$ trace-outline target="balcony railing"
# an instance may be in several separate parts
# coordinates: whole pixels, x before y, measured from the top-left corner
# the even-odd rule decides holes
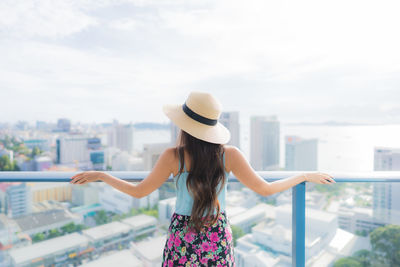
[[[292,203],[292,265],[298,267],[305,266],[305,235],[306,187],[304,182],[294,187],[293,186]],[[0,182],[69,182],[72,176],[80,172],[0,172]],[[345,182],[381,182],[400,183],[400,171],[377,171],[375,172],[329,172],[338,183]],[[142,171],[138,172],[118,171],[110,171],[109,173],[121,179],[132,182],[138,182],[142,180],[147,176],[149,172]],[[300,173],[292,171],[259,171],[258,174],[264,179],[270,182],[282,179]],[[227,178],[229,182],[239,182],[235,176],[231,175]],[[166,181],[172,182],[172,176]]]

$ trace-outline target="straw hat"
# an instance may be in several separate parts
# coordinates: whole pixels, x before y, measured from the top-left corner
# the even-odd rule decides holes
[[[199,92],[191,92],[184,104],[168,104],[163,106],[163,111],[171,120],[177,126],[184,131],[197,138],[211,143],[222,144],[226,144],[230,139],[231,135],[228,129],[218,121],[221,114],[221,103],[209,93]]]

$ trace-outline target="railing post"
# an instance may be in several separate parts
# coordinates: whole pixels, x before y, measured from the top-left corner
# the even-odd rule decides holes
[[[305,267],[305,182],[303,182],[292,188],[292,266],[297,267]]]

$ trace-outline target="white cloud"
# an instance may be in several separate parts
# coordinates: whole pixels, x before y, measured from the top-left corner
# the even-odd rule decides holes
[[[251,0],[244,2],[235,0],[201,1],[81,0],[51,1],[47,0],[8,0],[0,2],[0,70],[1,94],[12,99],[24,94],[28,97],[24,106],[46,95],[46,105],[39,114],[43,115],[49,106],[53,110],[51,119],[58,116],[57,109],[67,112],[69,106],[77,107],[71,113],[72,119],[102,120],[113,115],[128,119],[144,110],[145,119],[160,120],[157,107],[166,102],[182,101],[190,90],[203,90],[212,92],[222,99],[228,109],[240,109],[244,113],[275,113],[285,119],[307,117],[317,120],[347,120],[346,107],[353,112],[355,119],[376,119],[391,114],[390,120],[395,120],[398,107],[387,104],[400,102],[399,86],[400,36],[395,34],[400,18],[397,14],[399,4],[395,1],[319,1],[315,0],[295,1],[271,1]],[[6,107],[15,118],[33,117],[34,113],[22,112],[11,104]],[[354,102],[360,102],[360,106],[354,106]],[[338,106],[343,111],[335,112]],[[88,112],[82,112],[83,106]]]

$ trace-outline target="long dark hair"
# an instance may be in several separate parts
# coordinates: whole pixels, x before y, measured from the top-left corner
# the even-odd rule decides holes
[[[225,148],[220,144],[216,144],[201,140],[193,136],[182,130],[180,130],[176,151],[178,157],[180,161],[179,179],[180,175],[183,171],[184,161],[184,151],[187,151],[190,161],[190,170],[187,179],[186,184],[189,194],[191,193],[193,198],[193,205],[191,213],[191,223],[197,232],[205,230],[203,228],[214,224],[217,220],[220,214],[220,205],[218,199],[218,195],[225,184],[226,179],[225,174],[225,168],[223,163],[222,154]],[[221,185],[217,193],[217,187],[221,182]],[[214,208],[218,210],[214,217]]]

